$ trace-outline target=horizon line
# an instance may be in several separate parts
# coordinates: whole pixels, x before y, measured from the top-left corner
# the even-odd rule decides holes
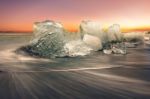
[[[129,28],[122,27],[121,30],[121,32],[140,32],[144,31],[142,32],[146,31],[150,31],[150,27],[145,27],[131,28],[133,27]],[[0,33],[30,33],[34,32],[34,30],[0,30]],[[78,32],[79,30],[79,28],[65,28],[65,30],[67,30],[69,32]],[[107,28],[103,28],[106,30],[107,30]]]

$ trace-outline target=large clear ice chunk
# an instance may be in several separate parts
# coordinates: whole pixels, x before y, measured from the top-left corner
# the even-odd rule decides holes
[[[95,51],[97,51],[101,49],[102,49],[102,44],[100,38],[98,38],[98,37],[86,34],[85,34],[83,38],[83,42],[84,42]]]
[[[34,25],[34,35],[30,43],[31,49],[33,53],[36,53],[41,56],[46,57],[55,57],[59,56],[57,57],[65,56],[66,54],[64,49],[65,41],[66,43],[65,39],[64,32],[65,31],[63,27],[60,23],[52,21],[46,21],[42,22],[36,22]]]
[[[74,57],[75,56],[84,56],[90,54],[90,53],[93,49],[89,47],[81,40],[74,40],[76,41],[71,41],[65,44],[64,49],[65,47],[65,51],[68,55],[69,56],[73,57],[72,56]]]
[[[105,38],[106,35],[103,31],[100,24],[97,22],[91,21],[87,20],[89,21],[82,21],[80,25],[80,28],[81,36],[84,42],[89,45],[96,51],[102,49],[103,44],[104,44],[106,39]]]

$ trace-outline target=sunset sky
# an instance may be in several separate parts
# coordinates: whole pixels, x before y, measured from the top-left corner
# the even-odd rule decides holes
[[[134,31],[143,30],[150,30],[150,0],[0,0],[0,31],[32,31],[32,27],[33,23],[37,21],[41,21],[49,19],[50,20],[54,20],[60,22],[64,25],[66,29],[71,30],[76,30],[82,20],[90,20],[97,21],[101,23],[103,27],[106,27],[114,23],[119,24],[120,24],[123,31],[136,30]]]

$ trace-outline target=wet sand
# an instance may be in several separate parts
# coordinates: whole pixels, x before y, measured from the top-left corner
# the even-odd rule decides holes
[[[140,47],[133,49],[129,49],[127,55],[105,55],[99,52],[93,53],[92,55],[83,57],[69,58],[45,59],[39,58],[35,58],[28,56],[19,55],[13,52],[17,48],[28,43],[30,36],[20,35],[19,36],[15,35],[11,36],[12,35],[6,36],[0,36],[0,56],[1,54],[0,61],[0,99],[149,99],[150,97],[150,47]]]

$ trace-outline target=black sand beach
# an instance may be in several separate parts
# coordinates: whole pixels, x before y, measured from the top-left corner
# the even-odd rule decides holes
[[[8,35],[6,36],[1,34],[0,39],[0,95],[0,99],[150,99],[150,47],[144,46],[132,49],[128,49],[128,55],[105,55],[100,52],[93,53],[92,55],[83,57],[69,58],[68,57],[64,58],[49,59],[35,58],[29,56],[25,56],[14,53],[13,51],[17,48],[23,45],[27,44],[30,39],[30,35]]]

